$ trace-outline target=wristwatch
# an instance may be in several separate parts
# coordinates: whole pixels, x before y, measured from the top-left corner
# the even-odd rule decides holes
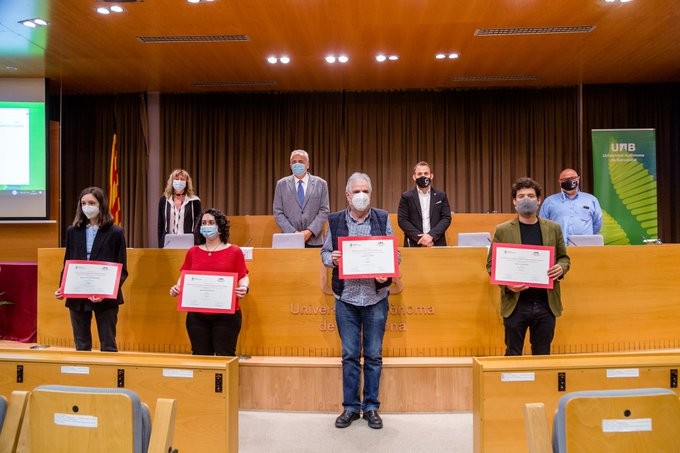
[[[249,292],[249,286],[243,285],[241,286],[246,289],[246,294],[250,293]]]

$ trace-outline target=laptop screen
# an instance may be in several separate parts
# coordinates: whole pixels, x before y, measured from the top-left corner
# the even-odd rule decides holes
[[[187,249],[191,248],[194,244],[194,234],[166,234],[164,241],[164,248],[173,249]]]
[[[305,248],[304,233],[274,233],[272,239],[272,248]]]

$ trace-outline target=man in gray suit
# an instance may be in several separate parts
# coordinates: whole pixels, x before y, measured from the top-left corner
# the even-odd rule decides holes
[[[303,150],[293,150],[290,157],[290,167],[293,174],[280,179],[277,183],[274,196],[273,211],[276,223],[283,233],[304,233],[305,247],[321,247],[324,241],[323,234],[323,229],[329,213],[329,198],[326,180],[309,174],[309,157],[307,152]]]
[[[512,186],[512,201],[519,216],[497,226],[492,243],[511,243],[554,247],[554,263],[547,271],[547,277],[553,280],[553,289],[534,288],[520,283],[514,286],[500,285],[501,312],[505,329],[506,356],[522,355],[527,328],[530,332],[531,351],[533,355],[549,355],[557,318],[562,312],[562,304],[560,294],[560,281],[570,268],[570,259],[567,253],[561,228],[558,223],[538,217],[538,212],[542,194],[542,187],[531,178],[519,178]],[[490,247],[486,267],[489,273],[492,269],[492,259],[493,247]]]

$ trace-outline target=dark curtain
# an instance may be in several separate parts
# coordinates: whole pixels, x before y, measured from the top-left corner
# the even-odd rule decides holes
[[[328,180],[333,211],[346,205],[344,190],[347,177],[354,171],[365,171],[373,179],[373,205],[395,213],[401,192],[414,186],[410,177],[413,165],[423,159],[432,164],[435,188],[446,191],[455,212],[511,212],[510,185],[519,176],[531,176],[543,185],[546,196],[558,190],[558,173],[567,166],[581,172],[583,190],[592,192],[592,164],[590,134],[592,128],[656,128],[660,235],[665,242],[680,241],[679,214],[672,208],[678,202],[680,123],[680,84],[659,85],[456,90],[376,92],[224,94],[163,94],[160,98],[160,195],[168,175],[173,168],[185,168],[191,175],[204,207],[218,207],[230,215],[270,215],[275,182],[290,172],[288,161],[291,150],[301,148],[310,152],[311,172]],[[147,161],[145,105],[142,94],[111,96],[65,96],[61,129],[63,134],[62,220],[69,225],[80,189],[92,184],[107,188],[112,133],[118,131],[123,220],[131,247],[147,246],[146,227],[149,217],[146,203]]]
[[[355,171],[365,171],[373,180],[373,205],[395,213],[401,192],[412,187],[411,169],[419,160],[426,160],[433,166],[435,186],[448,193],[454,210],[458,212],[502,211],[511,209],[510,185],[517,177],[529,175],[541,182],[555,179],[565,162],[569,165],[578,160],[577,96],[575,88],[545,89],[355,93],[162,95],[161,100],[161,168],[164,175],[181,166],[189,171],[204,205],[220,208],[230,215],[270,214],[275,181],[290,173],[288,158],[292,149],[301,148],[310,152],[311,172],[328,180],[332,210],[345,207],[344,187],[348,176]]]
[[[101,187],[107,194],[109,189],[109,172],[113,134],[117,134],[118,164],[122,222],[125,229],[128,247],[143,247],[148,243],[146,230],[147,218],[146,186],[148,169],[147,142],[145,135],[147,119],[144,96],[139,94],[121,95],[64,96],[61,120],[62,134],[61,216],[63,228],[61,239],[65,237],[65,230],[72,222],[79,203],[78,196],[83,189],[90,186]]]

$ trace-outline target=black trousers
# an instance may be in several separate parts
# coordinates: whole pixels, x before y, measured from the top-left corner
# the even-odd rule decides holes
[[[118,351],[116,341],[116,333],[117,317],[119,310],[119,305],[108,308],[95,310],[94,312],[100,343],[100,347],[101,351],[112,352]],[[87,310],[80,311],[72,309],[69,309],[76,350],[90,351],[92,348],[92,343],[91,322],[93,311]]]
[[[240,310],[233,314],[206,314],[193,312],[187,313],[186,326],[190,341],[193,355],[204,355],[235,356],[238,337],[241,329],[242,319],[241,311]]]
[[[523,348],[527,329],[529,329],[531,347],[533,355],[550,355],[550,346],[554,336],[556,320],[546,301],[520,301],[513,312],[509,317],[504,319],[505,332],[506,356],[513,356],[522,355]]]

